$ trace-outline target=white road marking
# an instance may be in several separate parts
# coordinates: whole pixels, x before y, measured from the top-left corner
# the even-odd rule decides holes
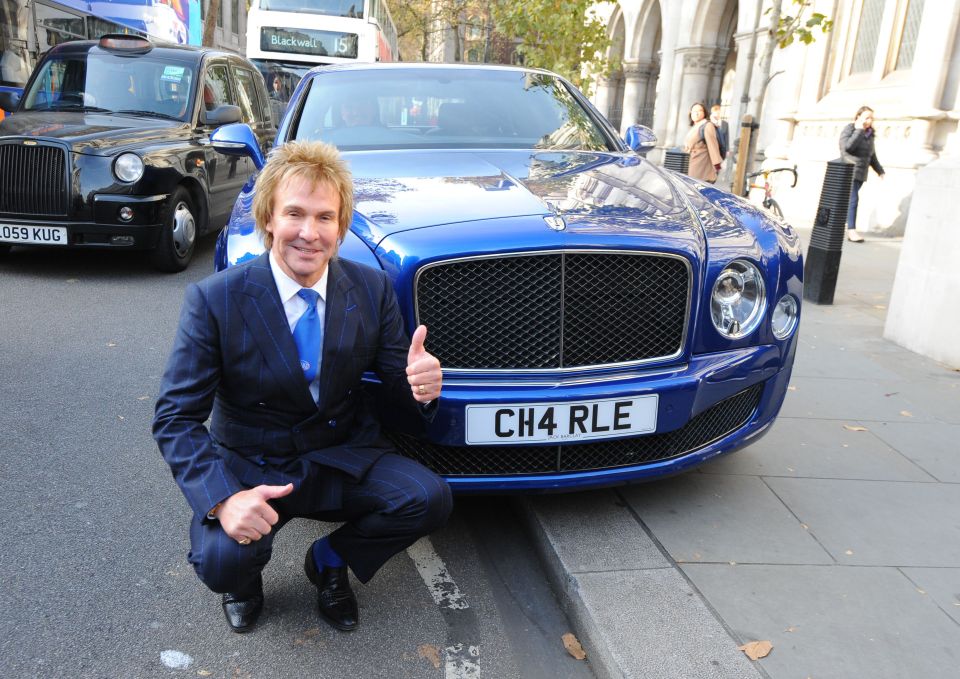
[[[445,679],[479,679],[480,675],[479,658],[479,646],[470,645],[466,647],[461,643],[445,648],[445,668],[444,675]]]
[[[160,653],[160,658],[163,664],[169,668],[174,669],[188,669],[193,662],[192,657],[182,652],[174,650],[165,650]]]
[[[450,575],[446,566],[434,549],[429,538],[425,537],[406,549],[436,604],[442,608],[452,611],[469,609],[467,601]],[[480,645],[466,645],[462,643],[448,645],[444,650],[444,679],[480,679]]]
[[[465,609],[470,608],[456,584],[450,576],[446,566],[434,549],[428,537],[424,537],[406,549],[435,602],[443,608],[454,609]]]

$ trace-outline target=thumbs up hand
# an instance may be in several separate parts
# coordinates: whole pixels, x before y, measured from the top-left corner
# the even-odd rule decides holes
[[[407,376],[414,399],[421,403],[427,403],[439,397],[442,385],[442,371],[439,361],[425,349],[424,343],[427,335],[427,327],[421,324],[414,332],[408,353]]]

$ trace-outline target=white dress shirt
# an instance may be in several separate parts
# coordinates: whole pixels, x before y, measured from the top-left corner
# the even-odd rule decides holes
[[[300,318],[308,310],[308,303],[297,294],[303,287],[287,275],[280,267],[275,258],[273,251],[271,251],[269,257],[271,269],[286,316],[291,334]],[[319,293],[317,308],[322,329],[325,321],[325,302],[329,269],[328,265],[320,279],[311,289]],[[316,378],[310,383],[309,388],[314,401],[319,401],[319,386],[320,374],[319,369]]]

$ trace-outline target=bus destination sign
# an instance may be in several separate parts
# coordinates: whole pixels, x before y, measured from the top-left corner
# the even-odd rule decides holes
[[[262,27],[261,32],[261,49],[265,51],[278,52],[316,56],[328,56],[344,58],[358,58],[358,34],[306,29],[297,29],[273,27]]]

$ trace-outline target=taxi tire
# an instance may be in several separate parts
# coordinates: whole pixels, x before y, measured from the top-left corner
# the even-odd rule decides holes
[[[196,242],[200,229],[196,222],[197,214],[193,201],[188,191],[183,186],[178,186],[171,196],[156,249],[151,252],[150,259],[154,267],[160,271],[174,273],[186,269],[196,248]],[[178,227],[183,228],[184,218],[192,221],[192,238],[186,247],[182,246],[183,239],[178,239],[175,234]]]

